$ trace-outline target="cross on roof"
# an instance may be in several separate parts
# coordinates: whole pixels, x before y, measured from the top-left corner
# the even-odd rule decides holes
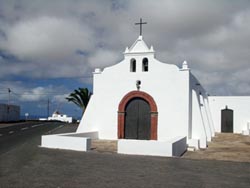
[[[142,36],[142,26],[143,24],[147,24],[147,22],[142,22],[142,18],[140,18],[140,22],[139,23],[135,23],[135,25],[140,25],[140,36]]]

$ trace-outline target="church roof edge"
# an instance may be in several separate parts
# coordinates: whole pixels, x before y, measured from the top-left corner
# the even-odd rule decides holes
[[[140,35],[130,48],[126,48],[126,49],[124,53],[125,54],[136,54],[140,53],[138,54],[143,53],[154,53],[153,47],[151,45],[150,49],[145,42],[144,43],[143,36]]]

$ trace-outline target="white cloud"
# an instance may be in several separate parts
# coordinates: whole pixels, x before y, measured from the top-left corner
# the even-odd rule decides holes
[[[88,27],[73,20],[68,20],[46,17],[42,17],[40,18],[26,21],[22,21],[7,29],[7,40],[0,43],[0,48],[19,59],[21,59],[21,62],[4,63],[0,72],[2,77],[12,74],[13,75],[25,75],[28,77],[66,77],[83,74],[89,67],[86,61],[86,56],[78,54],[78,51],[85,52],[92,51],[95,44],[92,39],[93,32]]]
[[[67,96],[68,98],[69,94],[63,94],[61,95],[57,95],[53,96],[53,97],[52,101],[55,102],[59,103],[63,103],[67,101],[66,98]]]
[[[130,46],[138,36],[138,27],[133,24],[141,17],[149,23],[143,27],[144,39],[148,45],[153,44],[158,58],[162,61],[179,65],[186,59],[193,70],[206,88],[214,92],[236,94],[245,92],[250,94],[250,92],[239,88],[240,84],[248,85],[250,82],[244,70],[248,69],[250,56],[250,44],[248,40],[250,36],[250,4],[248,0],[231,1],[225,0],[215,1],[185,0],[159,0],[153,1],[149,0],[139,1],[130,0],[124,1],[103,1],[99,0],[87,1],[71,1],[67,0],[53,1],[16,1],[0,1],[0,8],[1,16],[0,23],[0,51],[14,56],[23,61],[11,62],[2,58],[0,62],[1,66],[0,77],[16,76],[25,75],[32,78],[42,77],[51,78],[89,75],[95,67],[104,67],[117,63],[122,57],[122,53],[126,46]],[[227,83],[235,72],[243,77],[235,76],[231,85]],[[227,74],[229,79],[225,80]]]
[[[105,49],[99,49],[95,51],[93,55],[90,56],[89,61],[90,66],[94,68],[103,68],[112,65],[116,64],[122,58],[120,54],[119,54],[115,51],[113,51]]]
[[[20,95],[20,100],[23,101],[38,101],[44,99],[48,94],[47,95],[48,90],[46,88],[42,87],[37,87],[35,88],[30,91],[26,91],[21,94]]]
[[[57,103],[68,102],[64,99],[70,92],[64,85],[52,86],[54,85],[42,86],[31,86],[24,84],[24,82],[19,81],[15,82],[7,81],[8,82],[4,82],[0,83],[0,101],[2,101],[6,103],[8,100],[8,89],[9,87],[11,91],[10,94],[10,102],[13,103],[26,102],[30,102],[47,101],[49,98],[52,102]]]
[[[22,21],[17,23],[13,26],[9,28],[7,35],[7,40],[5,44],[5,48],[14,55],[22,59],[30,59],[35,60],[44,58],[51,61],[52,60],[63,59],[63,57],[68,57],[75,53],[76,49],[87,50],[91,50],[93,46],[91,34],[91,30],[87,27],[78,23],[74,20],[67,20],[59,18],[53,17],[45,17],[47,16],[35,19]]]

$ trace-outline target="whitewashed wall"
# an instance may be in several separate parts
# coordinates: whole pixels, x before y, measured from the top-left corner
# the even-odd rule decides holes
[[[189,70],[180,70],[177,66],[159,62],[154,57],[153,51],[141,52],[135,51],[125,54],[125,59],[119,63],[111,67],[105,68],[101,73],[97,70],[94,74],[93,95],[82,119],[77,132],[99,131],[99,137],[102,139],[117,139],[117,118],[118,106],[123,97],[128,93],[136,89],[136,81],[141,80],[141,90],[147,93],[153,97],[157,105],[158,111],[158,140],[165,140],[177,136],[188,136],[189,118]],[[148,57],[149,68],[149,72],[142,72],[142,60],[144,57]],[[135,57],[137,64],[137,72],[130,72],[130,59]]]
[[[129,71],[129,62],[124,61],[110,68],[106,68],[101,74],[94,74],[94,86],[93,95],[82,119],[81,123],[77,132],[96,131],[98,129],[100,138],[113,139],[117,139],[117,116],[118,106],[123,97],[128,93],[136,89],[136,80],[141,80],[141,90],[147,93],[153,97],[157,105],[158,111],[158,138],[161,139],[168,138],[173,135],[187,135],[188,129],[188,76],[189,76],[188,72],[181,71],[175,66],[161,63],[154,59],[149,59],[149,72],[142,72],[139,70],[135,73]],[[137,58],[137,62],[140,62],[141,57]],[[171,80],[177,80],[174,82]]]
[[[211,141],[212,138],[215,134],[215,132],[213,120],[211,115],[210,106],[207,94],[205,90],[195,77],[191,74],[190,77],[190,90],[192,98],[190,100],[191,105],[192,103],[191,118],[192,116],[190,126],[191,126],[190,130],[192,130],[191,132],[191,136],[189,136],[189,139],[193,140],[192,143],[195,139],[197,141],[200,148],[206,148],[207,146],[207,142]]]
[[[215,131],[217,132],[221,132],[221,110],[224,109],[227,104],[228,108],[233,110],[234,119],[233,123],[234,129],[233,127],[234,133],[242,133],[242,131],[246,129],[247,125],[247,122],[250,122],[250,97],[248,96],[209,96],[209,100],[212,117],[214,121]]]

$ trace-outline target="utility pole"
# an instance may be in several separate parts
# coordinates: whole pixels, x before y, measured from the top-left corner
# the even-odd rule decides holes
[[[49,113],[50,103],[50,101],[48,97],[47,106],[47,117],[49,117]]]
[[[11,91],[9,87],[8,89],[8,98],[7,111],[7,121],[9,121],[9,117],[10,107],[10,95]]]
[[[8,89],[8,107],[10,104],[10,95],[11,91],[9,87]]]

